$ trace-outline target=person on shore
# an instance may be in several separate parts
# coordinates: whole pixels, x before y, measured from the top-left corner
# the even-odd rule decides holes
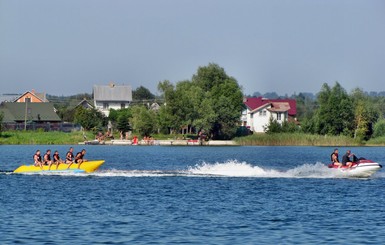
[[[40,150],[37,150],[34,155],[33,157],[34,161],[34,166],[39,166],[41,169],[43,166],[43,164],[41,155]]]
[[[349,158],[351,157],[355,154],[352,154],[350,150],[347,150],[346,154],[342,157],[342,165],[344,166],[348,166],[346,167],[351,168],[353,163],[351,159]]]
[[[338,149],[336,148],[331,155],[331,160],[332,164],[337,166],[340,167],[342,166],[342,163],[340,162],[339,161]]]
[[[136,136],[134,136],[132,141],[132,145],[138,145],[138,137]]]
[[[72,164],[74,159],[73,148],[74,147],[70,147],[69,151],[66,153],[66,156],[65,163],[70,164]]]

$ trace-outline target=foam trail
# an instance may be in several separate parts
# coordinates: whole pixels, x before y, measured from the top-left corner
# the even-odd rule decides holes
[[[238,177],[280,178],[337,178],[346,177],[343,173],[335,171],[330,171],[327,166],[321,163],[311,164],[305,164],[294,168],[289,170],[281,171],[274,169],[264,168],[257,166],[253,166],[245,162],[240,162],[236,160],[231,160],[224,163],[217,163],[213,164],[203,163],[194,167],[189,167],[189,172],[194,174],[215,176]]]
[[[99,171],[92,173],[88,174],[92,176],[105,177],[168,177],[179,176],[183,176],[187,175],[185,171],[175,171],[155,170],[120,170],[112,169],[114,170],[109,170]]]
[[[231,160],[224,163],[214,163],[216,164],[203,163],[194,167],[190,167],[188,171],[193,174],[202,175],[226,176],[231,177],[281,177],[282,173],[276,170],[270,169],[264,169],[258,166],[252,166],[244,162],[239,162],[235,160]]]

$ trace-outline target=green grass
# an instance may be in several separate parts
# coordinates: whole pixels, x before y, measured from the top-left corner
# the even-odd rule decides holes
[[[368,146],[385,146],[385,136],[383,136],[381,137],[373,138],[367,141],[366,144]]]
[[[83,134],[82,132],[74,132],[68,133],[53,131],[54,132],[31,131],[7,131],[1,133],[0,140],[0,144],[5,144],[14,145],[25,144],[29,145],[40,144],[48,145],[59,144],[76,144],[84,141]],[[87,132],[86,134],[88,139],[94,139],[94,134]]]
[[[278,134],[254,134],[249,136],[236,138],[234,140],[240,145],[250,145],[273,146],[358,146],[362,144],[349,137],[345,136],[325,136],[308,134],[300,133],[280,133]]]
[[[255,134],[248,136],[233,139],[240,145],[280,146],[385,146],[385,137],[380,137],[372,139],[366,142],[359,142],[347,136],[326,136],[297,133],[281,133],[277,134]],[[68,133],[52,131],[54,132],[34,131],[5,131],[0,136],[0,144],[15,145],[23,144],[40,145],[51,145],[55,144],[59,145],[70,144],[77,144],[80,142],[84,142],[83,132],[74,132]],[[170,135],[156,134],[152,136],[157,140],[176,139],[182,139],[184,135]],[[87,140],[93,140],[96,136],[91,132],[86,132]],[[186,138],[192,138],[196,135],[186,135]],[[115,139],[119,139],[119,135],[114,133]]]
[[[55,144],[59,145],[70,144],[77,144],[80,142],[84,142],[83,132],[73,132],[67,133],[55,131],[50,132],[38,131],[9,131],[3,132],[0,136],[0,144],[15,145],[25,144],[28,145],[51,145]],[[158,140],[176,139],[180,139],[184,138],[182,134],[175,135],[171,135],[155,134],[153,137]],[[95,139],[95,134],[92,132],[85,132],[88,140],[92,140]],[[114,133],[114,138],[119,140],[120,136],[119,133]],[[133,133],[132,136],[136,135],[139,136],[139,140],[143,138],[140,135]],[[188,137],[188,135],[185,136]]]

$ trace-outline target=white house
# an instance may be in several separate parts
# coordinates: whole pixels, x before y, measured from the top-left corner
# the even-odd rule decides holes
[[[242,116],[241,120],[243,126],[245,126],[254,132],[260,133],[265,132],[265,128],[269,125],[270,118],[280,123],[290,120],[295,120],[296,112],[296,101],[293,99],[267,99],[260,97],[254,97],[252,98],[244,98],[244,102],[246,109],[242,112]]]
[[[94,99],[94,107],[103,113],[107,116],[109,115],[109,110],[112,109],[117,109],[115,110],[127,108],[132,101],[132,90],[131,86],[127,85],[115,85],[113,82],[108,85],[94,85],[93,91]]]

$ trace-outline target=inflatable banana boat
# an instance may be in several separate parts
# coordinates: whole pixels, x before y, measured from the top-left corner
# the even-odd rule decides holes
[[[52,166],[45,165],[41,167],[40,166],[28,165],[23,165],[14,170],[14,173],[28,173],[49,172],[82,172],[89,173],[93,172],[99,168],[105,161],[103,160],[94,160],[92,161],[86,161],[80,164],[78,164],[74,163],[70,165],[70,164],[61,163],[57,165],[55,164],[50,165]]]

